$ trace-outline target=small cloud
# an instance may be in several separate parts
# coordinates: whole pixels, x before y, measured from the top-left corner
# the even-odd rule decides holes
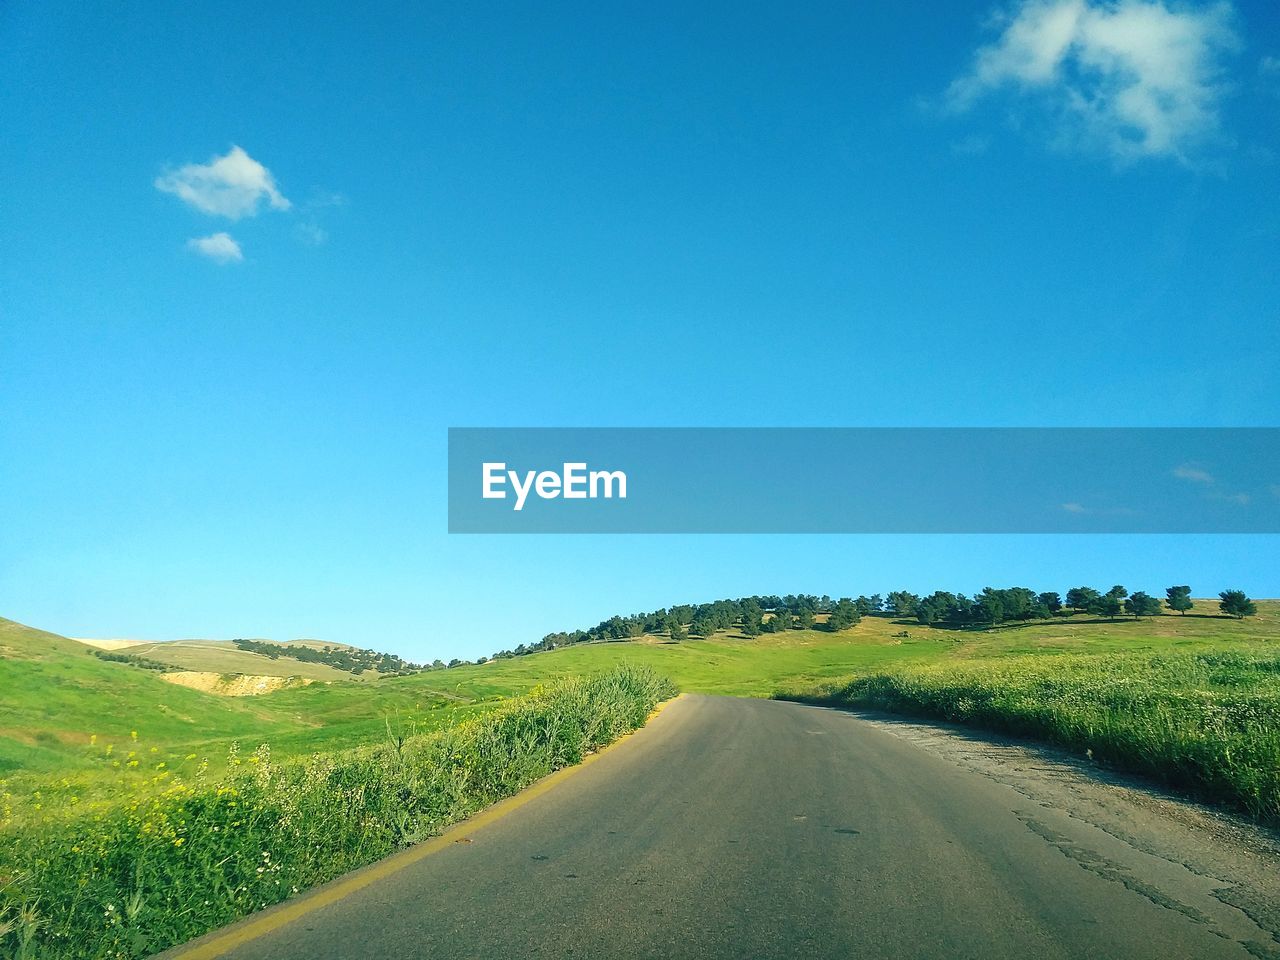
[[[1228,494],[1213,492],[1207,495],[1209,499],[1232,503],[1242,506],[1246,506],[1251,502],[1252,498],[1249,494],[1242,492]]]
[[[954,154],[965,156],[978,156],[986,153],[990,146],[990,137],[978,135],[969,135],[951,144],[951,149]]]
[[[1258,78],[1259,84],[1264,92],[1273,96],[1280,96],[1280,57],[1267,55],[1261,58],[1258,69]]]
[[[1059,143],[1101,149],[1121,160],[1165,156],[1185,160],[1190,150],[1215,136],[1219,126],[1218,107],[1225,88],[1220,79],[1222,56],[1240,45],[1232,26],[1233,11],[1229,3],[1219,2],[1206,7],[1166,6],[1163,0],[1023,0],[1012,13],[992,18],[999,37],[977,50],[971,69],[951,84],[946,95],[951,108],[962,112],[997,90],[1012,89],[1047,112]]]
[[[281,194],[270,171],[238,146],[233,146],[225,156],[211,158],[207,164],[189,164],[156,179],[154,185],[160,191],[174,195],[201,212],[234,220],[256,214],[264,198],[272,209],[286,210],[291,207],[290,201]]]
[[[332,207],[345,207],[348,201],[346,196],[337,192],[316,190],[303,205],[305,210],[312,211]]]
[[[1133,516],[1136,512],[1129,507],[1119,506],[1112,506],[1100,507],[1088,506],[1074,501],[1060,504],[1060,510],[1076,515],[1125,516]]]
[[[298,240],[309,246],[317,247],[327,243],[330,235],[327,229],[321,225],[329,210],[346,206],[348,201],[345,195],[334,191],[313,190],[310,196],[298,206],[304,218],[295,228],[294,233]]]
[[[1215,481],[1214,477],[1203,469],[1192,464],[1184,464],[1177,467],[1172,471],[1172,475],[1176,478],[1199,484],[1212,485]]]
[[[239,244],[228,234],[224,232],[218,232],[206,237],[190,239],[187,243],[187,248],[220,264],[243,261],[243,255]]]
[[[329,236],[328,232],[314,222],[304,222],[298,224],[294,231],[302,242],[311,246],[320,246],[327,242]]]

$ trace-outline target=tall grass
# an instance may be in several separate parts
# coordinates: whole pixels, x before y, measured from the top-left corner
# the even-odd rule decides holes
[[[1026,656],[887,670],[847,679],[814,689],[779,693],[780,697],[836,705],[851,705],[924,715],[1044,739],[1085,753],[1113,767],[1137,772],[1243,810],[1263,821],[1280,821],[1280,652],[1220,652],[1188,654]]]
[[[204,933],[426,837],[643,725],[653,707],[676,692],[671,682],[645,669],[621,667],[599,677],[561,680],[449,729],[418,735],[389,728],[386,744],[276,764],[265,745],[244,758],[233,748],[230,775],[210,783],[199,766],[187,778],[173,773],[161,762],[146,781],[133,777],[121,781],[124,793],[114,805],[80,816],[69,810],[39,810],[38,792],[19,809],[6,797],[0,844],[0,956],[53,958],[129,958],[145,956]]]

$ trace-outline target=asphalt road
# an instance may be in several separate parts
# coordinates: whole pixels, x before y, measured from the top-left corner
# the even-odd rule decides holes
[[[1152,834],[1150,843],[1087,823],[1073,814],[1070,789],[1059,802],[1047,802],[847,713],[779,702],[691,696],[675,702],[639,734],[532,801],[389,876],[237,947],[228,956],[241,960],[412,960],[416,958],[808,958],[935,960],[942,958],[1104,958],[1108,960],[1280,956],[1280,945],[1250,914],[1223,899],[1224,880],[1197,872],[1175,857],[1158,856],[1160,820],[1129,827]]]

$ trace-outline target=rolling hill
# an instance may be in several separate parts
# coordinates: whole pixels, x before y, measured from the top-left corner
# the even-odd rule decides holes
[[[359,676],[322,663],[307,662],[285,657],[276,659],[238,647],[233,640],[179,639],[166,641],[104,640],[77,638],[77,642],[115,653],[138,656],[174,667],[179,670],[219,674],[241,674],[264,677],[300,678],[326,682],[356,679],[374,679],[377,675],[371,671]],[[312,648],[355,649],[347,645],[313,640],[284,641],[281,646],[298,646]]]
[[[0,689],[4,689],[4,712],[0,724],[0,778],[21,771],[35,773],[98,769],[101,765],[100,744],[130,740],[132,733],[167,756],[208,753],[215,762],[232,740],[278,745],[283,751],[305,752],[322,745],[368,741],[386,733],[386,715],[430,717],[444,708],[466,707],[471,701],[404,684],[405,677],[363,681],[332,668],[333,681],[257,697],[227,698],[168,682],[156,671],[99,659],[85,643],[0,618]],[[194,649],[193,657],[226,656],[227,651]],[[288,668],[324,666],[287,661]],[[378,684],[378,695],[368,696],[369,683]],[[133,654],[133,646],[111,652]]]
[[[1258,601],[1258,616],[1240,621],[1198,613],[1213,606],[1204,600],[1194,615],[1108,621],[1080,615],[986,630],[945,630],[882,617],[870,617],[848,632],[790,631],[749,640],[728,631],[709,640],[674,643],[655,637],[608,643],[586,643],[538,654],[405,676],[361,680],[333,669],[333,680],[255,697],[226,698],[167,683],[157,672],[100,660],[83,643],[0,618],[0,687],[6,691],[5,715],[0,724],[0,774],[94,768],[98,763],[89,740],[121,740],[135,730],[149,743],[174,756],[197,752],[215,759],[231,741],[267,742],[281,755],[372,741],[387,737],[388,723],[430,728],[561,675],[595,673],[620,662],[649,665],[690,691],[767,697],[783,686],[793,687],[896,665],[1034,654],[1170,651],[1270,646],[1280,639],[1280,601]],[[213,640],[144,646],[148,658],[168,657],[177,665],[217,664],[220,672],[258,673],[257,655],[227,649]],[[274,673],[331,667],[282,660],[273,663]]]

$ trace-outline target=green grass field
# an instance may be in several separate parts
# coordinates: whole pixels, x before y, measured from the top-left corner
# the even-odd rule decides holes
[[[747,639],[731,634],[676,644],[655,639],[579,645],[523,657],[408,676],[362,681],[352,678],[255,697],[227,698],[173,686],[149,671],[97,659],[78,642],[0,619],[0,687],[5,690],[5,712],[0,724],[0,774],[16,782],[31,776],[93,771],[100,767],[100,751],[89,744],[122,743],[133,730],[165,756],[176,760],[194,752],[216,759],[233,739],[252,746],[265,741],[281,756],[376,742],[385,735],[388,721],[429,729],[560,676],[592,674],[619,664],[649,666],[689,691],[749,696],[770,696],[782,688],[794,690],[858,674],[911,665],[961,663],[1011,656],[1267,649],[1280,638],[1280,601],[1259,601],[1258,616],[1239,621],[1209,614],[1217,604],[1201,600],[1192,615],[1109,622],[1081,615],[990,630],[956,631],[872,616],[847,632],[793,631]]]
[[[557,681],[473,718],[430,733],[395,731],[379,744],[282,761],[267,749],[230,753],[228,771],[214,779],[194,756],[185,764],[168,764],[131,736],[117,753],[129,766],[115,768],[115,788],[112,796],[86,800],[71,792],[38,791],[20,823],[6,822],[0,845],[0,956],[90,960],[146,957],[385,856],[511,794],[643,724],[656,705],[676,693],[671,682],[648,671],[620,668],[602,676]],[[5,796],[5,819],[13,811]]]
[[[24,781],[46,775],[90,775],[100,769],[103,745],[124,743],[135,730],[169,762],[195,751],[217,762],[233,740],[278,743],[285,752],[305,753],[315,749],[372,742],[385,733],[386,717],[418,717],[425,728],[443,721],[455,707],[471,707],[470,702],[386,680],[363,682],[353,678],[259,697],[226,698],[170,684],[153,671],[98,659],[89,647],[66,638],[0,619],[0,689],[4,690],[4,710],[0,723],[0,777]]]
[[[0,619],[0,688],[5,692],[0,731],[0,830],[19,852],[0,873],[0,891],[8,900],[9,945],[61,928],[61,938],[42,944],[55,952],[86,937],[84,924],[101,923],[122,956],[133,956],[209,927],[386,851],[562,762],[544,750],[513,780],[501,774],[532,729],[502,719],[523,694],[538,704],[549,687],[580,728],[596,703],[651,703],[660,687],[646,680],[626,695],[567,695],[582,676],[641,677],[668,677],[686,691],[746,696],[788,696],[836,705],[872,706],[935,716],[1054,741],[1274,821],[1280,812],[1280,601],[1259,601],[1258,616],[1239,621],[1211,614],[1217,604],[1202,600],[1192,615],[1109,621],[1080,615],[990,629],[954,630],[872,616],[846,632],[792,631],[750,639],[731,633],[676,644],[653,636],[626,642],[583,644],[518,658],[364,682],[353,678],[250,697],[224,697],[173,685],[152,671],[100,659],[81,643]],[[182,876],[187,884],[207,873],[186,845],[198,840],[222,857],[218,829],[253,825],[235,868],[254,871],[278,817],[292,818],[307,796],[355,778],[368,782],[386,833],[371,848],[340,830],[352,811],[322,805],[307,815],[340,841],[331,853],[270,888],[210,900],[208,916],[185,913],[176,901],[142,917],[147,901],[131,894],[133,851],[162,868],[147,889],[167,889]],[[38,922],[31,889],[45,890],[45,910],[73,880],[96,868],[90,841],[110,835],[121,852],[118,868],[92,875],[122,914],[47,914],[61,924]],[[501,789],[467,788],[465,804],[434,780],[458,735]],[[283,792],[258,797],[242,766],[249,759],[291,772],[277,780]],[[389,799],[426,782],[420,825]],[[407,772],[386,750],[401,741],[421,745],[423,761]],[[234,815],[226,790],[253,797],[261,821]],[[491,748],[476,748],[465,731],[502,730]],[[38,883],[26,874],[29,859],[43,870]],[[162,810],[159,826],[139,811]]]

